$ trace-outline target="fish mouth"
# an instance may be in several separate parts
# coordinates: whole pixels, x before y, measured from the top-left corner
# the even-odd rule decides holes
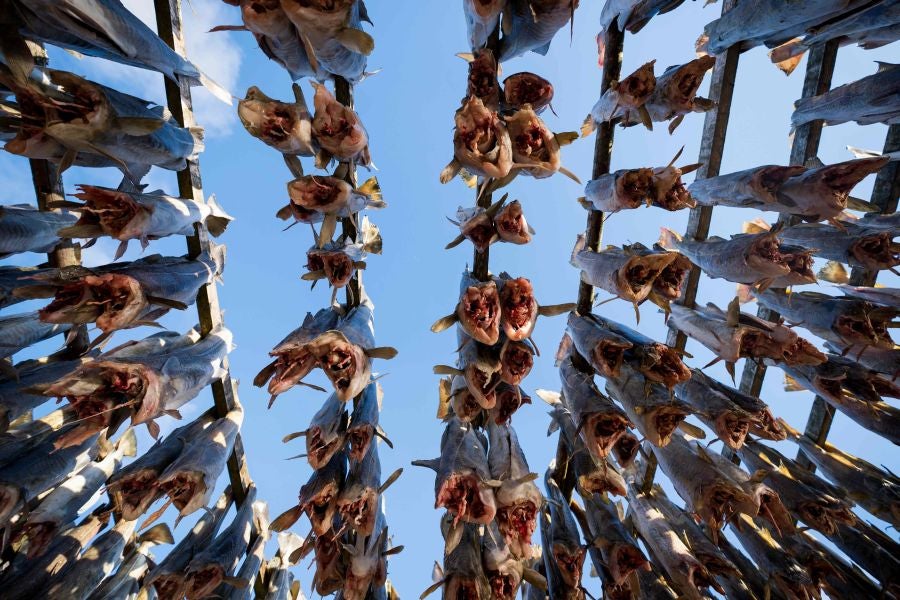
[[[346,10],[353,5],[356,0],[291,0],[294,2],[305,8],[310,8],[322,12],[336,12]]]
[[[784,429],[775,419],[773,415],[767,408],[757,414],[755,419],[750,422],[750,432],[759,437],[775,441],[779,441],[787,439],[787,433]]]
[[[343,445],[344,440],[340,435],[329,441],[325,440],[321,427],[316,426],[311,428],[307,436],[307,457],[311,467],[316,470],[328,463],[336,451],[340,449]]]
[[[553,98],[554,90],[552,84],[544,78],[532,73],[524,72],[512,75],[504,80],[504,92],[506,104],[512,107],[519,108],[527,104],[536,112],[549,105]]]
[[[616,459],[621,468],[627,468],[633,463],[637,455],[640,444],[638,438],[627,432],[616,441],[613,447],[613,452]]]
[[[488,578],[491,591],[491,598],[494,600],[515,600],[518,589],[518,579],[510,574],[505,574],[498,571],[488,574]]]
[[[715,421],[715,430],[718,437],[731,449],[736,450],[741,448],[750,430],[750,422],[732,412],[726,412],[719,415]]]
[[[281,352],[276,354],[276,359],[272,367],[274,373],[268,385],[269,394],[276,395],[281,394],[296,385],[311,372],[317,363],[316,358],[306,347]],[[268,369],[264,369],[257,377],[256,384],[261,385],[265,382],[258,382]]]
[[[349,192],[349,184],[329,176],[309,176],[296,179],[288,183],[288,191],[292,204],[306,210],[325,213],[334,212],[342,206],[347,200]]]
[[[714,531],[720,529],[724,524],[737,510],[737,506],[742,501],[729,484],[716,482],[702,487],[701,494],[703,505],[697,511]]]
[[[89,275],[77,281],[64,284],[57,289],[53,301],[39,311],[40,320],[47,323],[60,323],[83,324],[94,322],[104,333],[127,327],[138,319],[149,305],[148,301],[139,282],[130,276],[118,274],[107,274],[99,276]]]
[[[501,381],[501,375],[500,370],[487,371],[480,368],[476,365],[469,365],[465,371],[465,377],[467,385],[474,398],[482,408],[489,410],[493,408],[496,404],[496,395],[494,391],[496,387]]]
[[[533,288],[529,280],[522,278],[517,278],[505,282],[500,293],[500,305],[504,332],[511,341],[521,341],[530,336],[533,329],[537,311],[537,303],[533,294]]]
[[[827,166],[819,170],[816,178],[829,188],[837,195],[846,197],[857,184],[870,174],[876,172],[889,162],[890,158],[886,156],[881,156],[858,160],[853,160]]]
[[[505,242],[517,244],[527,244],[531,239],[521,206],[518,201],[514,201],[495,216],[494,224],[500,238]]]
[[[621,475],[604,462],[601,466],[594,469],[589,473],[578,476],[578,485],[583,491],[589,495],[596,493],[600,494],[607,493],[620,496],[626,496],[626,487],[625,482]]]
[[[463,422],[469,422],[476,418],[482,411],[482,407],[467,387],[463,387],[456,392],[452,397],[451,402],[454,414]]]
[[[307,514],[316,535],[322,536],[330,530],[333,518],[337,508],[335,503],[335,499],[339,492],[337,484],[333,483],[327,483],[313,497],[306,499],[300,497],[300,509]],[[303,490],[300,491],[302,496]]]
[[[618,195],[628,202],[627,208],[638,208],[648,197],[652,189],[653,183],[653,170],[649,168],[629,169],[617,179],[616,184]]]
[[[794,530],[794,526],[792,518],[783,505],[779,495],[773,490],[767,486],[763,485],[758,485],[754,491],[754,502],[758,507],[758,515],[770,522],[778,534],[792,533]]]
[[[456,600],[488,600],[483,598],[479,591],[479,586],[475,580],[471,578],[455,575],[447,582],[446,587],[445,598]]]
[[[460,320],[468,334],[477,341],[485,344],[492,345],[498,341],[501,310],[500,297],[495,285],[491,282],[485,285],[468,287],[463,294],[459,304],[460,314]]]
[[[197,472],[180,472],[167,480],[158,484],[160,489],[170,497],[173,503],[178,510],[183,511],[193,503],[201,499],[202,491],[205,490],[205,484],[203,480],[203,475]]]
[[[484,100],[489,100],[493,101],[499,94],[499,86],[497,80],[497,64],[491,52],[487,51],[483,51],[476,54],[475,60],[470,63],[468,73],[468,89],[470,94],[478,97]]]
[[[782,257],[782,262],[788,266],[790,272],[786,277],[790,277],[795,284],[812,283],[816,282],[816,276],[813,268],[814,260],[810,251],[797,247],[787,247],[782,245],[779,249]]]
[[[108,490],[116,508],[121,514],[123,519],[130,521],[140,518],[147,510],[152,503],[156,501],[160,494],[157,484],[159,473],[151,470],[142,470],[133,475],[119,480],[109,485]]]
[[[649,294],[653,284],[665,266],[672,262],[673,258],[668,253],[661,255],[652,255],[639,257],[635,256],[630,258],[623,267],[616,272],[617,287],[621,292],[624,300],[635,302],[643,301]]]
[[[652,411],[650,418],[652,429],[651,433],[657,438],[655,441],[657,446],[664,446],[668,444],[674,431],[687,415],[685,411],[679,408],[671,406],[664,406]]]
[[[341,252],[328,253],[322,257],[324,265],[324,269],[329,281],[334,288],[345,287],[355,273],[355,266],[353,261],[345,254]]]
[[[99,230],[115,239],[119,239],[137,236],[150,217],[150,211],[140,205],[125,193],[88,186],[81,185],[75,197],[86,202],[80,209],[80,216],[78,220],[72,227],[63,229],[60,233],[65,236],[67,230],[71,230],[72,234],[90,229]]]
[[[652,63],[647,63],[650,65],[642,67],[619,83],[617,90],[620,96],[619,104],[625,106],[636,108],[641,105],[646,98],[655,90],[656,84],[656,79],[653,73]]]
[[[642,553],[640,549],[631,544],[623,544],[615,544],[610,552],[609,565],[609,571],[616,585],[620,585],[631,573],[637,570],[649,565],[647,560]]]
[[[751,183],[751,187],[756,188],[760,188],[772,196],[774,202],[774,195],[783,184],[791,178],[807,170],[801,166],[771,166],[759,170],[752,178]]]
[[[445,507],[454,517],[454,525],[461,521],[483,524],[487,524],[492,521],[496,513],[495,501],[491,490],[485,490],[476,476],[469,474],[451,474],[445,481],[440,488],[436,503],[436,508]]]
[[[606,458],[619,438],[625,433],[630,422],[618,413],[595,413],[587,417],[583,431],[589,449],[596,455],[602,458]]]
[[[551,136],[546,127],[538,118],[534,117],[523,126],[517,126],[514,131],[510,132],[515,162],[538,163],[549,163],[554,162],[554,151],[549,142]]]
[[[353,529],[359,534],[364,535],[370,535],[373,531],[376,517],[378,496],[376,490],[367,488],[357,497],[350,501],[338,501],[338,511],[342,517],[344,523]]]
[[[891,232],[881,232],[863,235],[849,247],[849,252],[856,261],[868,268],[873,268],[881,270],[888,269],[900,265],[900,244],[892,242],[893,236]]]
[[[638,353],[640,362],[637,370],[650,381],[661,384],[671,390],[676,385],[690,379],[691,375],[690,369],[684,364],[679,355],[673,348],[659,342],[655,342],[641,348]]]
[[[527,396],[522,395],[520,389],[511,387],[498,389],[496,393],[497,397],[497,401],[495,406],[494,421],[497,425],[501,425],[510,421],[512,415],[520,408],[522,404],[531,403],[531,399]]]
[[[555,563],[566,586],[575,589],[580,588],[582,569],[585,554],[583,549],[579,549],[573,550],[566,546],[557,543],[552,546],[552,556]]]
[[[356,394],[353,391],[359,375],[364,375],[368,364],[364,351],[359,347],[351,343],[340,341],[336,341],[323,347],[324,352],[317,353],[317,362],[334,386],[339,399],[345,401]]]
[[[340,548],[332,536],[321,534],[316,537],[314,550],[315,554],[316,572],[314,579],[317,593],[324,596],[338,589],[342,586],[344,579],[341,567],[341,560]]]
[[[520,342],[508,342],[504,347],[501,353],[500,358],[501,367],[500,374],[500,379],[509,385],[516,386],[528,375],[533,367],[534,361],[534,356],[532,350],[526,345]]]
[[[466,223],[462,231],[463,235],[470,240],[478,252],[484,252],[490,245],[493,242],[496,231],[494,225],[486,215],[480,215],[473,219],[470,223]]]
[[[184,598],[187,590],[187,583],[183,575],[178,573],[171,573],[158,576],[153,579],[152,584],[161,600],[174,600]]]
[[[667,300],[677,300],[681,295],[683,285],[692,267],[691,261],[686,257],[677,253],[675,259],[663,268],[653,282],[652,290]]]
[[[665,193],[656,197],[653,204],[668,211],[676,211],[685,208],[694,208],[696,203],[679,175],[671,184]]]
[[[357,116],[354,112],[336,101],[331,101],[321,110],[317,110],[312,122],[313,133],[320,146],[335,156],[342,159],[349,159],[354,157],[366,148],[368,140]]]
[[[775,235],[763,235],[756,239],[751,245],[747,251],[746,258],[747,264],[751,270],[769,276],[781,276],[786,275],[791,271],[779,249],[780,243]]]
[[[606,377],[618,377],[622,363],[623,365],[625,351],[633,346],[629,343],[623,343],[610,340],[600,340],[592,350],[591,355],[593,365],[598,368],[601,376]]]
[[[224,572],[221,566],[217,565],[207,565],[201,569],[190,573],[187,577],[186,582],[186,597],[190,600],[205,598],[214,591],[224,578]]]
[[[509,545],[529,544],[536,527],[536,518],[538,507],[531,500],[524,500],[508,506],[498,507],[496,517],[499,529]]]
[[[847,311],[837,317],[834,322],[833,329],[848,345],[858,344],[869,345],[891,349],[894,345],[888,333],[884,322],[871,318],[875,314],[869,310],[871,306],[865,308],[861,306],[859,310]]]
[[[812,501],[800,503],[796,509],[799,519],[814,529],[828,536],[838,533],[838,523],[852,525],[856,523],[856,517],[849,510],[842,506],[836,506],[838,502],[828,502],[824,501]]]
[[[370,425],[366,425],[347,430],[347,438],[350,447],[349,456],[352,460],[361,460],[367,453],[374,435],[374,427]]]

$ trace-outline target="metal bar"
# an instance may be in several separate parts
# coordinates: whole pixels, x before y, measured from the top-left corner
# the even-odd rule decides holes
[[[839,44],[835,41],[831,41],[813,47],[808,54],[808,60],[802,95],[802,99],[822,94],[830,90]],[[803,165],[810,159],[817,155],[823,126],[823,122],[818,120],[800,126],[795,132],[790,154],[790,165]],[[741,391],[758,397],[766,372],[766,366],[760,362],[747,361],[743,369],[740,386]],[[761,306],[756,315],[765,320],[774,321],[780,317],[777,312]],[[780,224],[794,224],[800,219],[783,214],[777,219]]]
[[[345,79],[341,77],[335,77],[335,99],[348,108],[353,109],[353,86]],[[358,306],[360,302],[362,289],[359,270],[345,286],[346,304],[350,307]],[[343,236],[355,241],[358,231],[353,216],[341,220]],[[348,162],[347,167],[347,172],[344,178],[353,188],[357,188],[357,174],[355,162]]]
[[[618,24],[614,21],[607,30],[604,48],[602,81],[601,82],[601,95],[607,91],[613,82],[619,80],[621,72],[624,36],[624,32],[618,28]],[[610,172],[612,146],[614,139],[615,121],[600,123],[596,134],[592,172],[592,178],[595,179]],[[592,251],[598,251],[602,235],[604,216],[601,211],[589,210],[585,238],[585,248]],[[577,304],[577,312],[582,315],[588,315],[591,311],[594,299],[594,288],[589,284],[582,281],[579,285]]]
[[[870,200],[885,214],[892,213],[897,210],[900,193],[900,165],[896,162],[890,162],[877,175]],[[826,441],[836,410],[818,395],[813,402],[805,429],[805,435],[811,438],[815,443],[822,445]],[[869,286],[874,285],[879,272],[856,267],[851,270],[850,285]],[[884,153],[900,151],[900,125],[894,124],[889,127],[884,147]],[[814,471],[815,467],[802,452],[798,451],[797,462],[809,470]]]

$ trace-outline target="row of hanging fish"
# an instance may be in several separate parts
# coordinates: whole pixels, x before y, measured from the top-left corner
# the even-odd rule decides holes
[[[183,310],[194,304],[201,289],[218,281],[225,266],[225,247],[213,244],[198,256],[173,257],[154,255],[119,263],[132,239],[146,249],[151,241],[174,235],[194,236],[197,226],[219,236],[232,220],[213,198],[204,203],[146,191],[141,181],[152,166],[181,171],[203,151],[202,128],[181,128],[167,109],[67,72],[36,66],[25,39],[160,72],[173,80],[204,86],[228,103],[231,96],[173,50],[117,0],[82,2],[6,2],[0,80],[4,87],[5,149],[13,154],[55,162],[57,178],[70,166],[117,167],[126,176],[118,190],[82,184],[72,200],[50,198],[46,212],[25,204],[0,207],[0,256],[52,251],[66,240],[84,240],[86,247],[105,236],[121,243],[113,263],[90,268],[75,266],[1,267],[0,309],[26,301],[45,301],[36,311],[0,316],[3,361],[0,382],[0,582],[5,597],[126,598],[249,598],[268,537],[268,511],[252,486],[237,498],[229,486],[215,504],[215,489],[235,446],[244,414],[240,404],[219,418],[213,409],[163,436],[160,421],[180,418],[185,405],[227,374],[227,355],[233,347],[232,333],[221,325],[204,334],[199,327],[183,333],[168,330],[105,349],[114,332],[154,324],[172,309]],[[174,505],[180,519],[207,511],[160,562],[153,558],[153,546],[176,542],[167,524],[152,525]],[[13,362],[33,344],[65,333],[67,347],[46,357]],[[68,344],[88,324],[99,332],[81,354]],[[156,443],[139,454],[134,427],[144,423]],[[44,405],[54,397],[61,406],[53,410]]]
[[[365,292],[360,276],[369,254],[381,254],[382,240],[377,227],[361,211],[386,207],[376,178],[355,186],[355,166],[372,167],[368,135],[357,112],[337,99],[323,81],[333,77],[336,86],[360,83],[374,40],[361,29],[361,20],[371,23],[362,0],[298,2],[294,0],[263,2],[228,2],[240,6],[245,29],[251,31],[265,54],[286,68],[294,80],[315,76],[312,114],[308,108],[299,83],[293,85],[294,101],[284,102],[270,98],[254,86],[238,104],[238,116],[248,133],[281,153],[294,178],[287,183],[288,204],[277,211],[277,218],[312,227],[314,242],[306,254],[304,281],[326,280],[332,289],[330,305],[307,317],[270,352],[273,361],[261,370],[252,383],[269,390],[272,406],[277,396],[299,385],[319,393],[326,390],[303,380],[319,367],[334,387],[304,430],[285,435],[284,443],[303,437],[306,451],[292,458],[305,458],[313,472],[299,490],[297,504],[275,519],[270,528],[296,543],[281,546],[273,563],[282,566],[281,588],[289,590],[293,576],[286,568],[312,553],[315,567],[311,588],[322,596],[336,593],[347,600],[397,597],[387,578],[387,558],[403,549],[392,546],[385,514],[384,492],[402,473],[399,469],[382,481],[379,440],[393,447],[379,423],[383,393],[371,361],[395,357],[394,348],[375,346],[374,305]],[[306,515],[312,530],[305,540],[285,531]],[[305,174],[301,157],[313,157],[316,170],[337,164],[332,174]],[[337,303],[337,292],[347,290],[347,304]],[[336,236],[339,222],[345,231]]]

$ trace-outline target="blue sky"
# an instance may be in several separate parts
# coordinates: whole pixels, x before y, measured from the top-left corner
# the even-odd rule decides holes
[[[396,449],[380,446],[383,474],[404,466],[405,474],[387,493],[387,516],[395,543],[407,548],[390,562],[390,577],[404,596],[414,597],[430,584],[431,565],[443,555],[431,471],[408,466],[411,459],[436,457],[442,426],[435,418],[438,379],[431,366],[452,363],[456,341],[453,333],[431,334],[429,325],[456,305],[459,275],[472,256],[469,243],[446,252],[442,247],[458,233],[444,218],[473,203],[473,193],[458,179],[442,187],[437,175],[451,157],[452,116],[465,92],[466,64],[453,54],[468,50],[460,2],[370,2],[376,45],[368,70],[382,69],[356,88],[356,107],[370,135],[372,155],[388,209],[369,214],[384,236],[384,255],[371,257],[363,281],[376,306],[376,341],[401,351],[395,360],[375,362],[385,391],[382,422]],[[312,235],[303,225],[286,231],[274,213],[287,202],[285,183],[291,178],[278,153],[246,134],[232,109],[197,90],[198,123],[207,127],[207,148],[201,159],[204,186],[236,219],[221,241],[228,245],[228,262],[219,296],[237,344],[230,361],[246,413],[243,434],[251,473],[274,516],[296,503],[297,491],[311,473],[306,462],[284,460],[302,450],[280,443],[284,434],[303,429],[326,397],[301,387],[282,395],[271,410],[266,410],[267,394],[249,383],[268,359],[267,352],[309,312],[327,305],[331,290],[299,281]],[[530,278],[543,305],[575,300],[579,273],[567,263],[576,235],[584,229],[586,213],[575,201],[583,189],[561,175],[542,180],[521,177],[509,187],[510,197],[519,199],[537,234],[528,246],[495,245],[491,252],[491,270]],[[742,55],[722,169],[724,173],[762,164],[786,164],[790,147],[788,132],[792,101],[800,96],[805,61],[789,79],[769,63],[764,48]],[[214,25],[239,23],[238,10],[215,0],[195,0],[185,5],[190,57],[238,97],[252,84],[275,98],[291,98],[288,74],[264,57],[248,33],[203,33]],[[600,95],[595,39],[601,2],[583,2],[575,17],[574,40],[561,31],[545,58],[534,54],[503,64],[504,76],[522,70],[535,72],[554,82],[556,117],[548,111],[543,117],[554,131],[577,130]],[[694,58],[694,42],[705,24],[719,15],[719,6],[688,2],[673,13],[656,18],[636,36],[626,35],[623,75],[654,58],[657,72]],[[683,165],[697,160],[703,115],[689,115],[672,136],[660,125],[652,133],[639,128],[617,130],[612,169],[666,165],[684,144]],[[643,209],[614,215],[606,225],[603,244],[654,243],[662,225],[683,232],[688,214]],[[52,52],[52,64],[161,102],[160,76]],[[542,473],[555,451],[555,437],[548,440],[546,407],[536,399],[512,420],[533,470]],[[830,440],[847,451],[900,472],[896,449],[838,413]],[[846,144],[881,150],[886,127],[849,125],[826,128],[819,156],[827,163],[849,159]],[[534,338],[543,353],[524,385],[527,390],[559,388],[553,358],[566,318],[540,319]],[[762,394],[775,413],[802,430],[813,396],[783,391],[780,370],[771,369]],[[24,159],[0,153],[0,203],[34,202]],[[876,60],[896,59],[895,47],[866,52],[851,47],[839,53],[834,85],[873,73]],[[586,182],[590,175],[594,138],[564,148],[563,163]],[[711,234],[727,236],[761,213],[716,208]],[[702,278],[698,298],[724,306],[733,296],[734,284]],[[69,191],[78,183],[113,184],[120,178],[116,172],[74,169],[64,177]],[[662,316],[649,304],[642,309],[641,331],[657,339],[666,339]],[[602,314],[633,327],[633,307],[616,300],[601,306]],[[116,244],[102,242],[85,254],[89,265],[111,260]],[[196,322],[194,309],[162,320],[171,329],[185,330]],[[154,169],[149,178],[150,187],[175,192],[174,176]],[[155,241],[148,252],[183,254],[183,239]],[[700,367],[710,360],[708,351],[689,341],[690,365]],[[132,0],[125,3],[150,20],[151,3]],[[307,591],[313,575],[305,562],[295,570]],[[184,412],[190,418],[211,400],[206,392]],[[119,340],[151,334],[149,329],[118,334]],[[858,187],[853,195],[868,197],[871,178]],[[793,457],[796,447],[784,442],[778,448]],[[719,364],[707,372],[728,381]],[[880,281],[897,286],[897,278],[889,275]],[[17,257],[12,263],[22,264],[32,257]],[[310,381],[326,383],[319,372]],[[588,589],[600,591],[594,579]],[[309,99],[313,90],[303,81]]]

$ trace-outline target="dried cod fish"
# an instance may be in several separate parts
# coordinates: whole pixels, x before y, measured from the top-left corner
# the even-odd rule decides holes
[[[508,0],[503,16],[503,37],[501,38],[498,59],[503,62],[531,51],[546,56],[553,36],[570,21],[574,22],[574,13],[579,4],[579,0]]]
[[[900,85],[900,66],[886,63],[879,63],[879,70],[874,74],[863,78],[857,81],[834,88],[822,94],[797,101],[791,119],[794,129],[813,120],[823,119],[826,125],[834,125],[851,121],[864,125],[876,123],[893,124],[900,120],[900,111],[895,100],[897,90]]]
[[[315,156],[318,151],[317,140],[313,137],[312,118],[300,86],[294,83],[293,89],[295,97],[294,102],[284,102],[268,97],[257,86],[251,86],[247,91],[244,98],[238,102],[237,114],[244,127],[250,134],[269,146],[286,155],[295,156]]]
[[[607,90],[592,108],[591,112],[585,120],[581,130],[582,136],[588,136],[602,123],[610,122],[618,118],[627,123],[633,119],[644,124],[647,129],[652,130],[652,119],[647,109],[646,104],[655,90],[657,82],[654,72],[655,59],[644,64],[631,74],[620,81],[612,82]]]
[[[0,258],[4,258],[14,254],[25,252],[51,252],[60,242],[58,231],[63,228],[73,224],[77,217],[69,213],[40,211],[30,204],[0,205]]]

